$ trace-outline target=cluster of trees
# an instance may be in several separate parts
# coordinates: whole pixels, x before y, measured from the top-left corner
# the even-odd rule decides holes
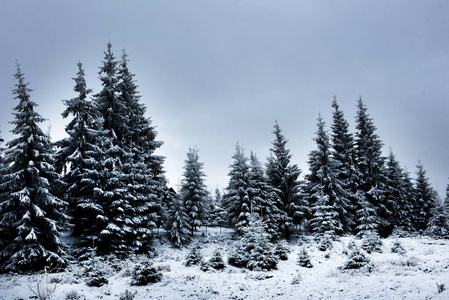
[[[156,139],[157,133],[150,119],[145,117],[146,108],[142,103],[133,74],[128,70],[128,59],[124,50],[120,60],[116,60],[109,42],[99,73],[102,89],[96,95],[87,87],[83,67],[79,61],[74,90],[78,96],[63,101],[66,106],[62,116],[70,119],[66,127],[67,137],[52,144],[49,134],[43,132],[39,126],[45,119],[35,111],[36,104],[30,99],[31,91],[18,63],[15,77],[17,81],[13,94],[18,103],[14,109],[13,132],[16,138],[6,143],[0,157],[0,272],[38,270],[46,267],[63,267],[67,264],[64,245],[59,238],[62,230],[70,230],[79,240],[77,256],[89,255],[92,250],[121,256],[150,250],[154,228],[164,226],[169,238],[178,248],[189,242],[198,226],[215,223],[220,220],[231,225],[238,234],[243,234],[255,219],[262,224],[266,233],[273,240],[290,234],[300,225],[309,227],[317,235],[363,234],[374,230],[387,236],[394,229],[409,232],[420,232],[426,230],[447,234],[446,216],[435,192],[430,185],[423,166],[418,163],[415,183],[411,179],[409,173],[401,167],[393,154],[383,158],[381,140],[363,102],[359,98],[355,133],[351,133],[347,122],[335,99],[332,104],[334,111],[330,134],[326,131],[324,121],[319,116],[315,140],[317,148],[310,152],[308,163],[310,172],[300,181],[301,170],[291,162],[291,155],[279,124],[275,123],[273,133],[275,137],[267,162],[264,166],[253,152],[247,158],[242,147],[237,144],[229,174],[229,183],[222,196],[218,188],[213,200],[206,186],[203,165],[199,160],[198,149],[190,148],[187,154],[181,186],[178,193],[168,188],[163,168],[164,158],[154,153],[163,143]]]
[[[70,224],[73,235],[80,238],[79,255],[93,248],[101,253],[113,253],[119,255],[148,251],[154,229],[162,220],[162,207],[168,196],[163,168],[164,158],[153,153],[163,144],[155,139],[157,134],[150,120],[145,117],[146,108],[141,102],[133,74],[129,71],[127,55],[124,51],[120,61],[116,60],[109,42],[99,74],[103,90],[91,96],[92,90],[87,87],[82,64],[78,62],[78,73],[74,80],[77,97],[63,101],[66,107],[62,117],[70,118],[66,130],[68,137],[55,143],[37,126],[45,120],[35,111],[36,104],[30,100],[30,90],[18,63],[15,77],[18,82],[13,92],[18,103],[14,110],[13,133],[18,137],[6,143],[1,167],[0,202],[0,271],[38,270],[47,266],[62,267],[66,264],[64,245],[59,238],[61,231]]]
[[[248,223],[248,218],[255,213],[264,221],[267,231],[275,238],[282,234],[287,235],[298,225],[306,226],[317,236],[329,235],[334,237],[345,234],[362,234],[375,231],[384,236],[390,235],[394,230],[398,233],[409,233],[416,232],[434,234],[436,228],[447,234],[447,213],[444,209],[436,191],[431,187],[422,164],[418,162],[414,183],[406,169],[402,168],[391,150],[387,158],[382,155],[383,144],[376,132],[376,128],[361,97],[357,102],[356,133],[349,132],[349,124],[335,97],[332,103],[333,117],[330,132],[325,127],[325,123],[320,115],[317,121],[317,129],[315,138],[316,148],[310,152],[308,160],[309,173],[305,175],[303,180],[299,180],[300,171],[297,165],[291,163],[291,156],[286,146],[287,141],[276,121],[274,128],[275,139],[270,150],[270,154],[264,170],[254,153],[250,153],[250,163],[238,145],[229,173],[230,181],[225,193],[223,205],[228,213],[228,218],[239,233]],[[440,224],[431,230],[430,225],[436,223]]]

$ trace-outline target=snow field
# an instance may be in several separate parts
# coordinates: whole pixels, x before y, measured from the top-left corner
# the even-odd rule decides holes
[[[98,287],[90,287],[85,284],[82,263],[71,266],[67,271],[57,274],[22,275],[6,274],[0,275],[0,299],[29,299],[34,295],[30,287],[36,291],[38,282],[41,290],[48,290],[52,299],[68,299],[69,292],[80,297],[77,299],[119,299],[127,289],[136,293],[134,300],[153,299],[449,299],[448,290],[438,294],[437,284],[443,284],[449,289],[449,241],[424,238],[398,238],[406,251],[405,256],[390,252],[396,238],[383,239],[382,253],[366,254],[375,267],[372,272],[365,270],[340,270],[348,258],[346,247],[353,237],[344,237],[339,241],[333,242],[333,249],[324,252],[319,250],[312,237],[306,237],[306,243],[294,238],[289,241],[291,251],[287,261],[279,261],[277,270],[266,272],[249,271],[227,265],[227,254],[232,246],[232,230],[222,229],[222,235],[217,228],[209,228],[207,233],[199,234],[196,239],[202,248],[201,253],[206,261],[211,257],[214,250],[220,249],[227,267],[222,271],[202,271],[199,266],[187,267],[183,264],[191,246],[181,250],[172,248],[163,237],[154,243],[158,255],[153,259],[154,265],[160,269],[163,274],[163,281],[145,286],[130,286],[130,276],[133,265],[138,264],[142,257],[137,256],[124,260],[107,260],[95,259],[96,267],[101,268],[109,280],[108,284]],[[306,268],[296,265],[297,255],[304,246],[310,257],[313,268]],[[361,240],[355,239],[357,246],[361,247]]]

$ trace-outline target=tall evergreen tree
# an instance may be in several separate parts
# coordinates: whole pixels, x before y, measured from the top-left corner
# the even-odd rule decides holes
[[[253,204],[250,193],[251,184],[250,179],[250,169],[248,163],[248,159],[244,154],[242,147],[237,144],[235,153],[232,157],[234,160],[230,167],[230,170],[228,174],[229,178],[229,183],[225,190],[225,193],[223,197],[224,207],[227,211],[228,215],[228,220],[234,227],[238,234],[243,234],[244,228],[248,227],[253,209]]]
[[[151,119],[145,117],[146,107],[140,101],[141,97],[137,89],[137,85],[134,78],[134,74],[129,71],[127,54],[123,51],[122,58],[118,70],[118,77],[117,89],[119,102],[123,104],[123,114],[122,141],[121,146],[128,155],[123,161],[122,170],[126,179],[128,202],[132,208],[129,225],[133,228],[133,234],[129,236],[130,243],[134,243],[139,250],[146,249],[152,235],[152,230],[161,219],[162,199],[168,195],[163,167],[164,157],[156,155],[155,151],[162,146],[163,142],[156,140],[157,132],[152,124]]]
[[[434,195],[433,190],[426,175],[426,171],[423,166],[420,160],[417,165],[415,185],[415,199],[416,203],[414,209],[414,213],[416,222],[415,227],[418,230],[425,230],[431,217],[432,210],[435,206]]]
[[[87,88],[84,71],[81,62],[77,62],[78,70],[77,77],[72,79],[75,81],[74,91],[78,93],[77,97],[63,101],[66,107],[62,115],[65,119],[71,115],[74,117],[68,124],[65,129],[68,136],[55,144],[60,148],[56,156],[57,160],[57,170],[63,173],[63,178],[66,188],[62,192],[69,204],[70,212],[74,226],[73,235],[85,238],[95,233],[97,213],[103,209],[99,206],[93,194],[93,189],[98,186],[94,183],[98,178],[101,150],[97,143],[102,139],[102,118],[96,107],[96,103],[88,99],[88,95],[93,91]],[[87,241],[85,246],[92,246],[92,241]]]
[[[448,219],[449,221],[449,183],[446,188],[446,195],[444,201],[444,209]]]
[[[105,133],[101,142],[102,156],[100,159],[99,185],[94,191],[95,196],[103,209],[104,214],[100,218],[104,224],[104,228],[99,235],[99,242],[98,247],[101,252],[113,252],[119,255],[127,255],[130,251],[134,251],[138,249],[139,245],[133,245],[129,239],[135,237],[135,232],[132,224],[135,211],[129,200],[134,197],[131,192],[127,189],[127,185],[130,175],[124,172],[124,167],[129,161],[132,155],[127,148],[123,146],[126,118],[126,106],[123,100],[119,97],[118,93],[117,62],[112,52],[112,45],[108,43],[104,61],[99,73],[103,88],[94,98],[103,117],[104,122],[103,126]]]
[[[385,197],[387,199],[386,203],[389,204],[389,210],[394,213],[387,220],[397,228],[408,231],[410,231],[412,226],[410,217],[411,211],[410,184],[409,178],[405,176],[404,171],[400,166],[396,158],[391,149],[390,148],[390,153],[387,159],[385,171],[386,178]]]
[[[338,104],[335,96],[332,103],[333,110],[333,121],[331,127],[331,138],[332,156],[335,161],[335,170],[337,179],[340,180],[342,187],[346,193],[346,197],[350,200],[350,205],[347,209],[347,216],[342,224],[344,232],[351,233],[355,223],[354,218],[356,212],[360,207],[356,194],[358,187],[358,173],[356,163],[354,140],[353,134],[349,130],[349,123],[345,118],[343,113]]]
[[[184,170],[180,193],[189,221],[192,232],[192,236],[197,227],[205,224],[208,213],[207,209],[208,207],[207,202],[209,201],[207,188],[204,182],[205,174],[203,170],[204,163],[200,162],[199,161],[198,149],[189,148],[185,162]]]
[[[300,187],[299,176],[301,171],[296,164],[291,164],[291,155],[289,149],[286,148],[287,141],[283,135],[280,127],[276,120],[274,128],[275,141],[271,144],[274,146],[270,150],[270,156],[266,165],[266,173],[268,182],[275,190],[278,196],[281,201],[281,205],[280,209],[284,211],[287,215],[280,225],[281,230],[288,235],[290,232],[294,224],[300,224],[305,218],[308,211],[300,195]]]
[[[377,134],[375,133],[377,129],[374,124],[372,119],[367,112],[367,108],[360,97],[357,104],[356,129],[357,129],[355,142],[357,167],[360,172],[359,177],[359,189],[363,192],[359,195],[364,198],[372,204],[375,209],[378,216],[379,230],[388,231],[392,224],[387,221],[393,213],[388,209],[391,207],[384,195],[385,184],[384,167],[384,157],[382,157],[382,148],[383,144]],[[362,198],[358,201],[364,201]]]
[[[273,187],[268,184],[264,175],[264,171],[262,165],[255,154],[251,151],[250,156],[250,173],[249,177],[250,183],[250,196],[253,201],[252,208],[253,213],[258,215],[260,219],[263,223],[267,232],[271,238],[276,238],[280,236],[279,225],[287,217],[285,212],[279,209],[281,205],[278,195],[273,188]]]
[[[350,224],[351,220],[348,220],[349,215],[347,211],[350,204],[338,178],[336,170],[337,163],[331,155],[329,138],[324,128],[325,123],[319,115],[316,136],[314,139],[318,148],[311,152],[309,156],[309,163],[310,173],[307,177],[307,189],[309,196],[309,201],[312,205],[313,216],[311,222],[312,229],[316,234],[321,235],[328,234],[332,236],[344,233],[343,224]]]
[[[37,125],[45,120],[34,109],[36,105],[30,98],[30,90],[18,63],[16,64],[17,70],[14,76],[17,81],[13,93],[19,102],[14,109],[14,121],[10,122],[15,126],[12,133],[18,136],[6,144],[7,148],[5,154],[6,168],[0,186],[0,217],[1,221],[0,236],[0,272],[13,271],[40,270],[46,267],[63,267],[66,263],[64,256],[63,245],[59,239],[60,227],[67,219],[61,209],[66,204],[52,193],[52,186],[58,180],[58,176],[53,167],[54,159],[50,139]]]

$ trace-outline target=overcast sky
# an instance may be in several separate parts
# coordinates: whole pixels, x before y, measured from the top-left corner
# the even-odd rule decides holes
[[[361,95],[382,139],[386,156],[391,147],[402,165],[414,175],[419,158],[427,171],[432,184],[442,195],[449,181],[449,1],[378,1],[224,1],[110,1],[2,1],[0,12],[0,129],[5,140],[11,140],[12,109],[16,104],[11,95],[14,84],[15,61],[18,60],[33,91],[30,97],[40,106],[35,109],[50,122],[52,139],[59,139],[65,135],[64,126],[68,122],[60,117],[64,107],[61,100],[75,97],[73,89],[79,59],[84,65],[88,86],[98,92],[100,88],[98,73],[107,43],[111,42],[117,59],[125,47],[130,59],[130,70],[134,73],[147,111],[158,131],[158,139],[165,142],[158,153],[166,156],[165,169],[171,186],[175,187],[182,175],[184,163],[189,146],[197,147],[207,175],[207,184],[212,188],[224,188],[237,141],[243,145],[248,155],[252,149],[265,164],[274,137],[272,133],[275,119],[282,128],[292,155],[292,162],[299,165],[305,175],[308,171],[307,154],[316,147],[313,140],[317,116],[321,113],[329,129],[332,113],[331,102],[335,95],[354,131],[357,98]]]

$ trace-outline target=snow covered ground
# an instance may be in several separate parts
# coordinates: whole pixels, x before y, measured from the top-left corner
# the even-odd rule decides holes
[[[383,253],[366,254],[374,264],[374,270],[370,272],[363,270],[339,270],[348,258],[345,250],[352,237],[345,237],[334,243],[333,249],[323,252],[318,250],[312,238],[308,236],[309,242],[303,243],[297,237],[289,241],[291,251],[287,261],[280,261],[276,270],[265,273],[240,269],[227,265],[223,271],[210,271],[204,272],[198,267],[184,267],[185,258],[190,248],[180,250],[172,248],[163,237],[155,245],[158,254],[154,259],[154,265],[160,269],[163,274],[163,281],[145,286],[130,286],[130,275],[133,265],[143,258],[138,256],[122,261],[113,261],[95,260],[96,267],[103,270],[110,282],[100,287],[90,287],[86,285],[83,273],[84,265],[73,265],[66,272],[57,274],[21,275],[6,274],[0,275],[0,299],[39,299],[34,293],[39,289],[41,294],[48,292],[52,299],[120,299],[126,290],[135,293],[134,300],[143,299],[449,299],[449,241],[424,238],[399,238],[406,251],[405,255],[391,253],[391,248],[396,238],[383,239]],[[215,249],[221,249],[225,263],[232,244],[232,231],[225,229],[209,228],[207,234],[203,232],[198,234],[203,256],[207,261]],[[303,268],[296,264],[298,252],[305,246],[314,268]],[[438,285],[445,285],[448,289],[439,294]],[[361,240],[354,240],[359,247]]]

